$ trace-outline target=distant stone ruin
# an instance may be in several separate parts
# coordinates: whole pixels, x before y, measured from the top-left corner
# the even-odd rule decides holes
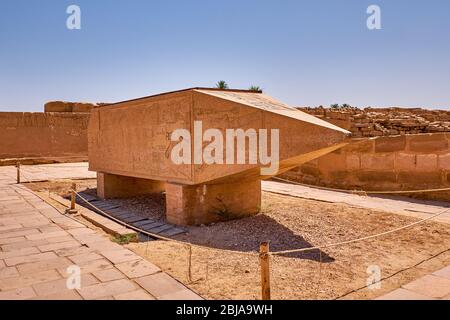
[[[346,129],[352,132],[354,138],[385,136],[427,133],[450,132],[450,111],[442,110],[428,110],[420,108],[401,108],[397,107],[387,108],[370,108],[360,109],[352,107],[325,108],[321,107],[313,108],[307,107],[298,109]]]
[[[47,113],[53,112],[62,113],[60,112],[69,113],[89,113],[92,109],[105,104],[101,103],[96,104],[92,103],[74,102],[58,101],[49,101],[44,106],[44,111]]]

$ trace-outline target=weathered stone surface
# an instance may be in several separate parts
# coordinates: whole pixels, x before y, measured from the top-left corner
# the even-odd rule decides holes
[[[206,165],[197,162],[177,164],[169,157],[176,143],[168,143],[170,133],[177,129],[185,129],[195,136],[194,128],[201,122],[202,126],[200,134],[209,129],[217,129],[226,137],[225,129],[279,130],[279,164],[280,173],[342,147],[347,139],[348,131],[297,110],[260,93],[242,91],[206,89],[189,89],[181,91],[117,103],[92,110],[89,126],[89,156],[90,170],[98,172],[98,193],[100,197],[129,196],[141,193],[154,193],[163,191],[163,181],[171,184],[166,186],[168,221],[181,224],[199,224],[256,214],[260,207],[260,197],[252,197],[258,182],[276,174],[261,173],[261,167],[268,167],[257,155],[256,163],[248,161],[238,164],[213,163]],[[237,203],[234,199],[238,193],[237,188],[250,201]],[[124,130],[119,137],[116,133],[116,127],[132,126],[134,130]],[[178,206],[172,204],[178,196],[182,196],[181,211]],[[236,158],[237,151],[233,148],[228,158]],[[224,203],[218,203],[216,199],[219,193]],[[176,184],[183,185],[184,190],[177,189]],[[248,183],[255,185],[245,188],[241,186]],[[252,153],[247,146],[244,153]],[[204,151],[196,150],[197,155]],[[244,206],[251,201],[249,207]],[[152,128],[150,134],[147,128]],[[178,217],[182,211],[183,216]]]
[[[20,275],[15,267],[1,267],[1,263],[0,265],[0,279],[3,279],[17,277]]]
[[[375,140],[375,152],[378,153],[388,153],[405,150],[406,146],[406,140],[405,136],[397,136],[393,137],[382,137]]]
[[[348,154],[346,158],[346,169],[349,170],[357,170],[361,169],[361,160],[358,154]],[[303,169],[302,171],[304,172]]]
[[[361,168],[363,169],[375,171],[388,170],[394,170],[394,162],[395,158],[394,154],[362,154],[361,157]]]
[[[439,277],[445,278],[450,280],[450,266],[448,266],[444,268],[437,271],[432,274]]]
[[[444,134],[427,134],[423,135],[414,135],[408,136],[409,150],[415,152],[425,152],[423,153],[435,152],[446,151],[449,147],[448,142]]]
[[[377,300],[434,300],[434,298],[425,295],[412,291],[401,288],[398,289],[393,291],[376,299]]]
[[[414,154],[402,153],[398,153],[397,152],[395,162],[396,160],[395,168],[396,166],[396,170],[400,171],[411,172],[415,170],[416,168],[416,162],[417,164],[416,155]]]
[[[57,257],[57,258],[41,261],[28,263],[17,265],[17,269],[21,275],[25,275],[38,272],[49,270],[62,268],[66,268],[73,264],[73,263],[66,258],[62,257]]]
[[[22,287],[24,288],[19,288],[11,290],[3,291],[0,292],[0,300],[23,300],[30,299],[36,296],[36,295],[32,288],[30,287]]]
[[[27,248],[23,248],[5,252],[0,252],[0,259],[5,259],[24,256],[34,254],[40,253],[40,252],[37,248],[33,247],[29,247]]]
[[[102,251],[101,254],[110,261],[115,264],[119,264],[120,263],[130,261],[135,261],[141,259],[141,258],[131,251],[126,249],[122,249],[120,250]]]
[[[55,253],[51,252],[44,252],[46,253],[31,254],[31,255],[15,257],[13,258],[9,258],[5,259],[5,264],[9,266],[14,266],[20,264],[38,262],[53,259],[57,257]]]
[[[136,290],[136,291],[115,295],[114,298],[116,300],[155,300],[155,298],[153,297],[145,291],[143,290]]]
[[[432,275],[427,275],[403,286],[403,288],[432,298],[442,298],[449,294],[450,294],[450,279],[448,279]]]
[[[427,133],[450,131],[450,112],[445,110],[430,110],[418,108],[402,108],[398,107],[386,108],[369,108],[361,109],[349,107],[349,108],[330,109],[320,107],[316,108],[299,108],[303,111],[319,117],[348,130],[352,131],[354,137],[358,137],[365,136],[370,137],[384,135],[389,135]]]
[[[37,240],[46,239],[54,237],[60,237],[70,235],[65,231],[58,231],[54,232],[38,233],[33,233],[25,236],[29,240]]]
[[[0,112],[0,135],[2,138],[0,141],[0,159],[13,158],[38,158],[43,157],[82,156],[87,157],[87,130],[89,114],[34,113],[12,112]]]
[[[162,297],[186,290],[186,287],[179,282],[164,273],[157,273],[155,274],[136,279],[136,282],[153,296],[158,299]]]
[[[141,260],[132,261],[116,264],[115,267],[124,273],[127,277],[131,278],[135,278],[142,277],[156,273],[162,271],[158,267],[151,263],[145,260],[141,259]]]
[[[46,282],[62,278],[55,270],[47,270],[41,272],[33,273],[10,278],[0,279],[0,288],[5,291],[19,288],[28,286],[39,283]]]
[[[325,155],[313,163],[307,163],[280,176],[285,179],[311,184],[316,184],[328,187],[347,189],[387,191],[429,189],[445,188],[450,187],[450,148],[443,149],[435,147],[436,143],[444,145],[443,140],[448,141],[447,134],[427,134],[396,137],[385,137],[373,139],[371,143],[376,143],[380,138],[383,141],[378,144],[384,147],[382,149],[355,147],[360,145],[365,147],[369,142],[361,142],[359,138],[349,145],[335,152]],[[450,201],[450,192],[427,192],[414,194],[414,197],[436,200]],[[422,147],[421,151],[414,151],[408,146],[411,141]],[[312,165],[317,166],[314,171],[304,169]],[[361,162],[361,168],[358,167],[358,156]],[[401,150],[404,141],[406,141],[406,146]],[[430,147],[425,146],[430,143]]]
[[[97,173],[97,194],[102,199],[116,198],[137,196],[142,195],[156,193],[160,193],[164,191],[164,182],[159,181],[122,176],[103,173]]]
[[[260,211],[261,205],[261,180],[256,181],[218,184],[213,184],[194,186],[189,186],[166,183],[166,213],[168,222],[179,225],[197,225],[216,221],[233,219],[256,214]],[[242,198],[248,199],[242,202]]]
[[[434,172],[432,171],[436,172],[438,168],[437,163],[438,165],[437,159],[438,159],[437,155],[431,154],[424,155],[420,154],[419,153],[416,157],[417,164],[416,165],[417,170],[422,171],[428,172],[429,171]]]
[[[41,252],[54,251],[60,249],[76,247],[80,247],[82,245],[77,241],[73,240],[71,241],[63,242],[51,244],[40,246],[38,247]]]
[[[158,300],[203,300],[200,296],[190,290],[186,289],[184,290],[178,291],[164,295],[160,296]]]
[[[136,291],[138,289],[137,285],[130,281],[125,279],[120,279],[122,280],[117,280],[105,283],[102,283],[82,288],[77,291],[84,299],[91,300],[117,295],[123,294],[124,293]]]
[[[84,262],[77,263],[81,270],[82,273],[94,273],[94,272],[108,269],[113,268],[113,266],[108,260],[104,259],[98,259],[100,260],[96,260]],[[66,269],[57,269],[61,272],[59,273],[66,275]]]
[[[73,263],[78,264],[96,260],[104,258],[103,257],[97,253],[91,252],[87,252],[89,253],[84,253],[76,255],[72,255],[68,257]]]
[[[98,278],[99,280],[103,282],[107,282],[121,279],[126,278],[125,275],[115,268],[108,268],[110,269],[95,271],[93,272],[94,276]]]
[[[56,295],[65,291],[70,291],[67,286],[67,279],[61,279],[32,285],[38,296],[44,297]],[[81,288],[90,286],[96,284],[98,284],[98,280],[93,277],[93,276],[89,274],[85,274],[81,276]]]
[[[443,170],[450,171],[450,153],[446,154],[439,155],[439,168]]]

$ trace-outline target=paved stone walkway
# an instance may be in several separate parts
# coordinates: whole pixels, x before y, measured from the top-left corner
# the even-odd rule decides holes
[[[61,214],[23,186],[15,184],[16,172],[14,167],[0,167],[0,300],[9,299],[135,299],[200,299],[199,296],[149,262],[134,253],[111,241],[106,237],[72,219]],[[80,178],[93,175],[87,172],[87,164],[81,164],[76,169],[72,163],[54,166],[26,167],[27,176],[33,180],[72,178]],[[72,290],[67,288],[67,281],[69,277],[68,267],[78,266],[81,273],[81,288]]]
[[[22,186],[15,185],[16,171],[15,167],[0,167],[0,299],[200,299],[197,295],[147,261],[80,224],[62,215]],[[399,197],[365,197],[344,193],[322,190],[272,181],[263,181],[263,190],[308,199],[337,203],[345,203],[351,206],[366,208],[421,218],[424,218],[450,207],[448,203],[422,201]],[[450,266],[411,282],[392,292],[378,298],[402,300],[413,299],[450,299]],[[24,167],[22,181],[70,178],[95,178],[95,173],[87,171],[88,163],[79,163]],[[82,288],[78,290],[70,290],[66,289],[67,267],[75,264],[81,267],[82,275]],[[436,221],[450,224],[450,213],[438,217]]]
[[[265,191],[294,196],[296,197],[334,203],[345,203],[352,207],[372,209],[386,212],[399,214],[414,217],[421,219],[429,217],[429,216],[450,208],[450,203],[445,202],[418,200],[405,197],[383,196],[362,196],[341,192],[329,191],[292,184],[273,181],[262,181],[262,189]],[[445,223],[450,223],[450,209],[449,212],[437,217],[433,221]]]
[[[400,288],[378,298],[375,300],[450,300],[450,266],[447,267],[428,275],[424,276],[405,285]]]

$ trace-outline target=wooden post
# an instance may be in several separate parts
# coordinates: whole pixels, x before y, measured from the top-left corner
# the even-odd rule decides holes
[[[269,244],[268,242],[264,242],[260,244],[260,253],[259,257],[260,259],[261,277],[262,299],[263,300],[270,300],[271,298],[270,285],[270,263],[269,248]]]
[[[76,184],[74,183],[72,184],[71,193],[71,206],[69,212],[69,213],[73,214],[77,213],[76,206]]]
[[[20,170],[20,162],[18,162],[16,163],[17,173],[17,184],[20,184],[21,183]]]
[[[191,269],[192,265],[192,247],[190,244],[188,247],[188,253],[187,251],[188,257],[187,256],[188,262],[188,269],[187,273],[188,283],[191,283],[192,281],[192,273]]]

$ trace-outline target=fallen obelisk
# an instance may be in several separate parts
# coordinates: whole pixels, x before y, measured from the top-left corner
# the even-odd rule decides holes
[[[89,147],[89,170],[97,172],[97,193],[102,198],[120,198],[162,192],[166,192],[166,215],[169,222],[181,225],[195,225],[253,215],[260,211],[261,197],[261,181],[281,173],[347,145],[350,132],[279,102],[261,92],[238,90],[225,90],[202,88],[193,88],[101,106],[92,110],[88,131]]]

